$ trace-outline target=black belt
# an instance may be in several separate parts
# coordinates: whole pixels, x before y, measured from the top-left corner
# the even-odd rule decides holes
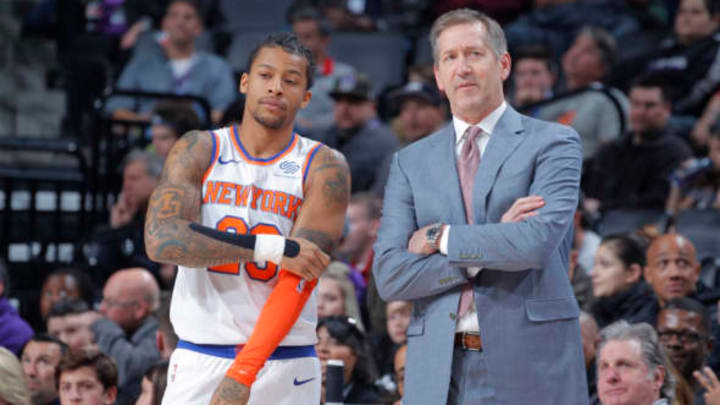
[[[454,343],[454,347],[460,348],[464,350],[475,351],[482,351],[483,347],[482,338],[478,332],[459,332],[455,334]]]

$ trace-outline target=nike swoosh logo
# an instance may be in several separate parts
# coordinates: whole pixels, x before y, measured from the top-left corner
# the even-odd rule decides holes
[[[315,379],[315,377],[307,379],[308,380],[298,380],[296,376],[293,383],[295,386],[299,386],[307,383]]]
[[[241,162],[232,159],[227,161],[223,161],[221,157],[218,158],[218,163],[222,165],[223,165],[231,163],[239,163]]]

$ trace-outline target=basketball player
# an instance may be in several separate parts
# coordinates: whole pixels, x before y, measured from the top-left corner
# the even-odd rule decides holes
[[[174,146],[165,165],[162,181],[151,197],[145,228],[147,253],[155,261],[180,265],[171,303],[171,320],[180,340],[170,360],[168,386],[162,403],[169,404],[316,404],[320,401],[320,367],[313,346],[315,342],[316,306],[312,290],[329,261],[328,254],[340,238],[349,197],[349,170],[341,153],[292,132],[295,113],[309,103],[314,68],[311,55],[292,34],[270,35],[249,57],[249,71],[241,76],[240,91],[247,96],[242,125],[210,132],[190,131]]]

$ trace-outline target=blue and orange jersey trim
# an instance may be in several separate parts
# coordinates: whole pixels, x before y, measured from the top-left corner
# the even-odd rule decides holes
[[[302,171],[303,173],[302,181],[303,189],[303,193],[305,192],[306,186],[307,177],[309,169],[316,154],[324,145],[321,143],[319,143],[313,147],[308,154],[304,163]]]
[[[254,157],[247,152],[241,142],[237,130],[237,126],[233,126],[231,130],[232,131],[231,138],[236,148],[242,157],[247,163],[257,165],[265,166],[273,164],[281,159],[291,151],[292,151],[297,144],[298,140],[297,134],[293,132],[291,140],[283,150],[272,156],[267,158],[258,158]]]
[[[212,158],[210,164],[203,175],[203,179],[202,184],[205,184],[206,181],[211,172],[214,167],[219,155],[219,143],[217,139],[217,136],[214,131],[209,131],[210,135],[211,135],[213,148],[212,151]]]

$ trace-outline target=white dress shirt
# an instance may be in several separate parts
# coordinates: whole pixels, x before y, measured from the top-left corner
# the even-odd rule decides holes
[[[481,160],[489,140],[492,135],[498,121],[507,108],[507,104],[504,100],[496,109],[475,125],[481,128],[484,133],[475,140],[478,144]],[[475,332],[479,331],[479,327],[477,318],[475,301],[473,300],[470,310],[462,317],[457,320],[456,332]],[[456,145],[455,149],[456,157],[459,157],[464,143],[467,137],[466,130],[472,125],[453,115],[453,123],[456,139]],[[447,255],[448,249],[448,242],[451,229],[451,225],[446,225],[440,239],[439,248],[441,254]],[[466,270],[469,277],[473,278],[481,271],[481,267],[470,267]]]

